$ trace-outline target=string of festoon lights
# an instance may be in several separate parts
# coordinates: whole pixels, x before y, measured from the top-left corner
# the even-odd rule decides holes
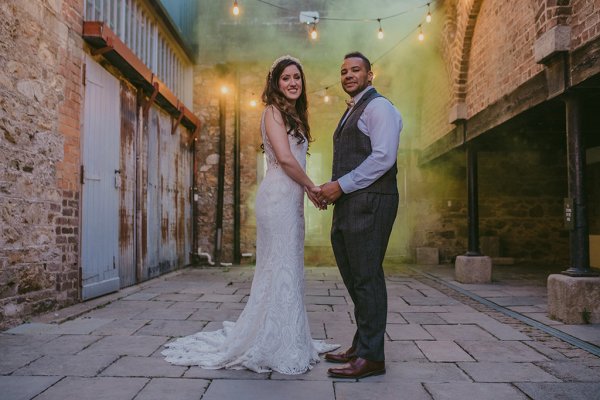
[[[394,18],[411,12],[417,9],[423,8],[427,8],[427,12],[422,21],[413,29],[400,39],[386,51],[378,57],[372,61],[372,66],[392,51],[417,31],[416,39],[420,42],[425,42],[424,25],[432,22],[431,4],[437,0],[432,0],[423,4],[414,6],[410,8],[394,14],[373,18],[342,18],[315,16],[308,13],[304,14],[306,23],[309,27],[308,32],[311,39],[316,41],[319,37],[319,32],[316,26],[322,21],[348,22],[369,23],[376,23],[377,28],[376,33],[377,39],[383,40],[385,36],[382,21]],[[311,94],[324,92],[323,99],[324,103],[329,103],[331,99],[328,93],[328,89],[337,83],[337,81],[330,84],[310,92]],[[297,14],[297,11],[270,2],[265,0],[253,0],[281,10],[287,11],[291,14]],[[238,0],[234,0],[231,10],[234,17],[239,17],[241,13],[240,3]],[[252,92],[252,98],[248,104],[252,107],[256,107],[258,103]]]

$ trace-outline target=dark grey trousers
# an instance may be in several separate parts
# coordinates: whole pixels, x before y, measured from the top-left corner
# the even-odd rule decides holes
[[[398,194],[383,194],[364,192],[341,199],[334,206],[331,240],[336,261],[345,285],[355,306],[354,312],[357,328],[353,341],[357,356],[373,361],[384,361],[384,343],[387,315],[387,294],[382,264],[397,211],[399,199]]]

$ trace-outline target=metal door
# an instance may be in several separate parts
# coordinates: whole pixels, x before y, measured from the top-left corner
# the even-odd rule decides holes
[[[90,57],[86,55],[86,77],[82,147],[83,160],[81,262],[82,268],[82,299],[88,299],[118,290],[120,286],[119,271],[117,265],[119,254],[118,240],[119,236],[119,194],[120,178],[119,174],[120,110],[120,88],[119,81],[104,69]]]

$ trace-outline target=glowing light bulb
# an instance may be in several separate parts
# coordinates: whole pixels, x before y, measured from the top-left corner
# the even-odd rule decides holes
[[[428,12],[426,16],[426,22],[429,23],[431,22],[432,18],[430,10],[430,3],[427,3]]]
[[[251,107],[256,107],[257,105],[257,101],[253,99],[249,102],[249,103]]]
[[[221,90],[222,95],[223,94],[227,94],[229,92],[229,88],[227,86],[223,85],[220,90]]]
[[[330,98],[329,95],[325,95],[324,97],[324,101],[325,103],[329,103],[330,102]]]
[[[316,25],[313,25],[313,26],[310,33],[311,39],[316,40],[318,37],[318,33],[316,29]]]
[[[418,40],[420,41],[424,41],[424,36],[421,25],[419,25],[419,29]]]
[[[234,0],[232,11],[232,12],[234,16],[238,16],[240,12],[240,11],[237,0]]]
[[[378,39],[380,39],[380,40],[384,38],[384,35],[383,30],[381,24],[381,19],[377,19],[377,20],[379,24],[378,35]]]

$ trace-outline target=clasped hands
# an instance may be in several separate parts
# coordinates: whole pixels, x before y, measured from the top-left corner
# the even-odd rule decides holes
[[[305,187],[305,190],[308,196],[311,201],[318,209],[323,210],[327,209],[327,205],[335,202],[343,193],[339,184],[337,181],[333,181],[322,184],[321,186]]]

